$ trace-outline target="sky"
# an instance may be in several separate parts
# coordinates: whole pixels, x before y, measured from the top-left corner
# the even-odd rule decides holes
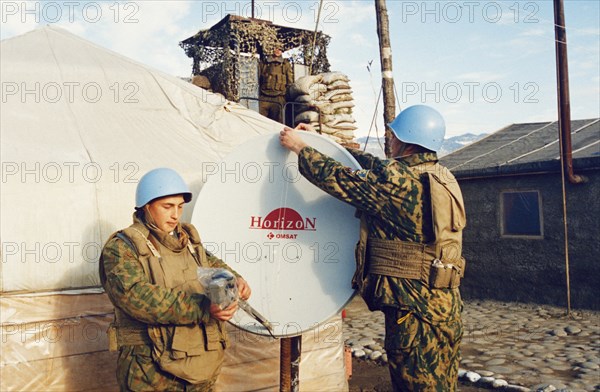
[[[440,110],[446,121],[447,137],[470,133],[490,133],[514,123],[554,121],[558,119],[557,106],[553,4],[551,0],[533,1],[409,1],[387,0],[397,111],[412,105],[425,104]],[[251,1],[68,1],[0,1],[0,39],[6,39],[48,24],[54,24],[95,43],[162,71],[177,76],[190,76],[192,63],[179,46],[179,42],[212,25],[230,13],[247,17],[251,16]],[[255,0],[255,16],[285,26],[314,30],[321,5],[318,28],[331,37],[328,54],[332,70],[348,74],[356,105],[353,114],[358,124],[357,137],[383,135],[383,102],[377,102],[381,79],[374,0],[332,0],[265,1]],[[593,0],[565,0],[571,107],[571,118],[600,118],[600,2]]]

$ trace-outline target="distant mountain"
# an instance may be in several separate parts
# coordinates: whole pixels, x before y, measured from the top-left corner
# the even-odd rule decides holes
[[[488,135],[484,133],[476,135],[477,134],[467,133],[462,135],[452,137],[445,139],[438,154],[439,157],[446,155],[481,139]],[[383,151],[384,141],[383,137],[378,139],[370,136],[366,150],[366,151],[374,155],[382,158],[385,156]],[[368,137],[362,137],[355,140],[361,145],[361,151],[364,147]]]
[[[462,135],[452,137],[445,139],[439,152],[438,153],[439,157],[450,154],[450,153],[475,142],[483,138],[489,134],[483,133],[478,135],[470,133],[467,133]]]

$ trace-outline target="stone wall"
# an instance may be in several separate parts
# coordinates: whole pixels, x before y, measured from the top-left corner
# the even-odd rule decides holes
[[[459,179],[465,201],[467,216],[467,227],[464,232],[464,255],[467,260],[467,267],[461,290],[464,298],[543,303],[563,306],[567,305],[567,289],[565,267],[565,239],[564,235],[562,189],[560,174],[537,174],[475,179]],[[589,182],[580,185],[566,184],[567,200],[571,302],[572,308],[600,309],[600,291],[598,281],[600,274],[600,172],[596,171],[580,172],[588,177]],[[541,193],[543,239],[506,238],[501,235],[500,192],[508,190],[518,191],[537,190]]]

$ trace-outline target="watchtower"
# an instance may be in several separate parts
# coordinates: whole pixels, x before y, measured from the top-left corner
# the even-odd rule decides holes
[[[327,47],[331,38],[319,31],[312,31],[276,25],[270,21],[252,18],[247,18],[229,14],[209,29],[201,30],[196,34],[180,42],[187,56],[193,59],[192,75],[205,75],[210,82],[212,91],[222,94],[231,101],[239,102],[241,98],[258,98],[258,64],[261,58],[271,53],[276,46],[281,47],[293,65],[295,78],[307,75],[328,72],[330,67],[327,57]]]

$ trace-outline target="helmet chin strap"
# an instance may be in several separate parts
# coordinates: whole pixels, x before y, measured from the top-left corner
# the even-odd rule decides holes
[[[149,206],[150,203],[149,203],[145,205],[144,205],[143,209],[144,211],[146,222],[150,224],[156,225],[155,220],[150,211]]]
[[[408,146],[407,143],[401,142],[398,138],[394,136],[392,148],[391,154],[392,152],[392,158],[396,158],[396,157],[400,158],[403,157]]]
[[[404,157],[405,156],[405,152],[407,148],[407,144],[402,142],[401,143],[401,144],[396,155],[396,156],[400,157]]]
[[[415,154],[415,153],[424,152],[424,149],[420,146],[414,144],[402,142],[398,140],[396,143],[400,144],[399,145],[395,151],[396,152],[393,157],[394,158],[402,158]]]

